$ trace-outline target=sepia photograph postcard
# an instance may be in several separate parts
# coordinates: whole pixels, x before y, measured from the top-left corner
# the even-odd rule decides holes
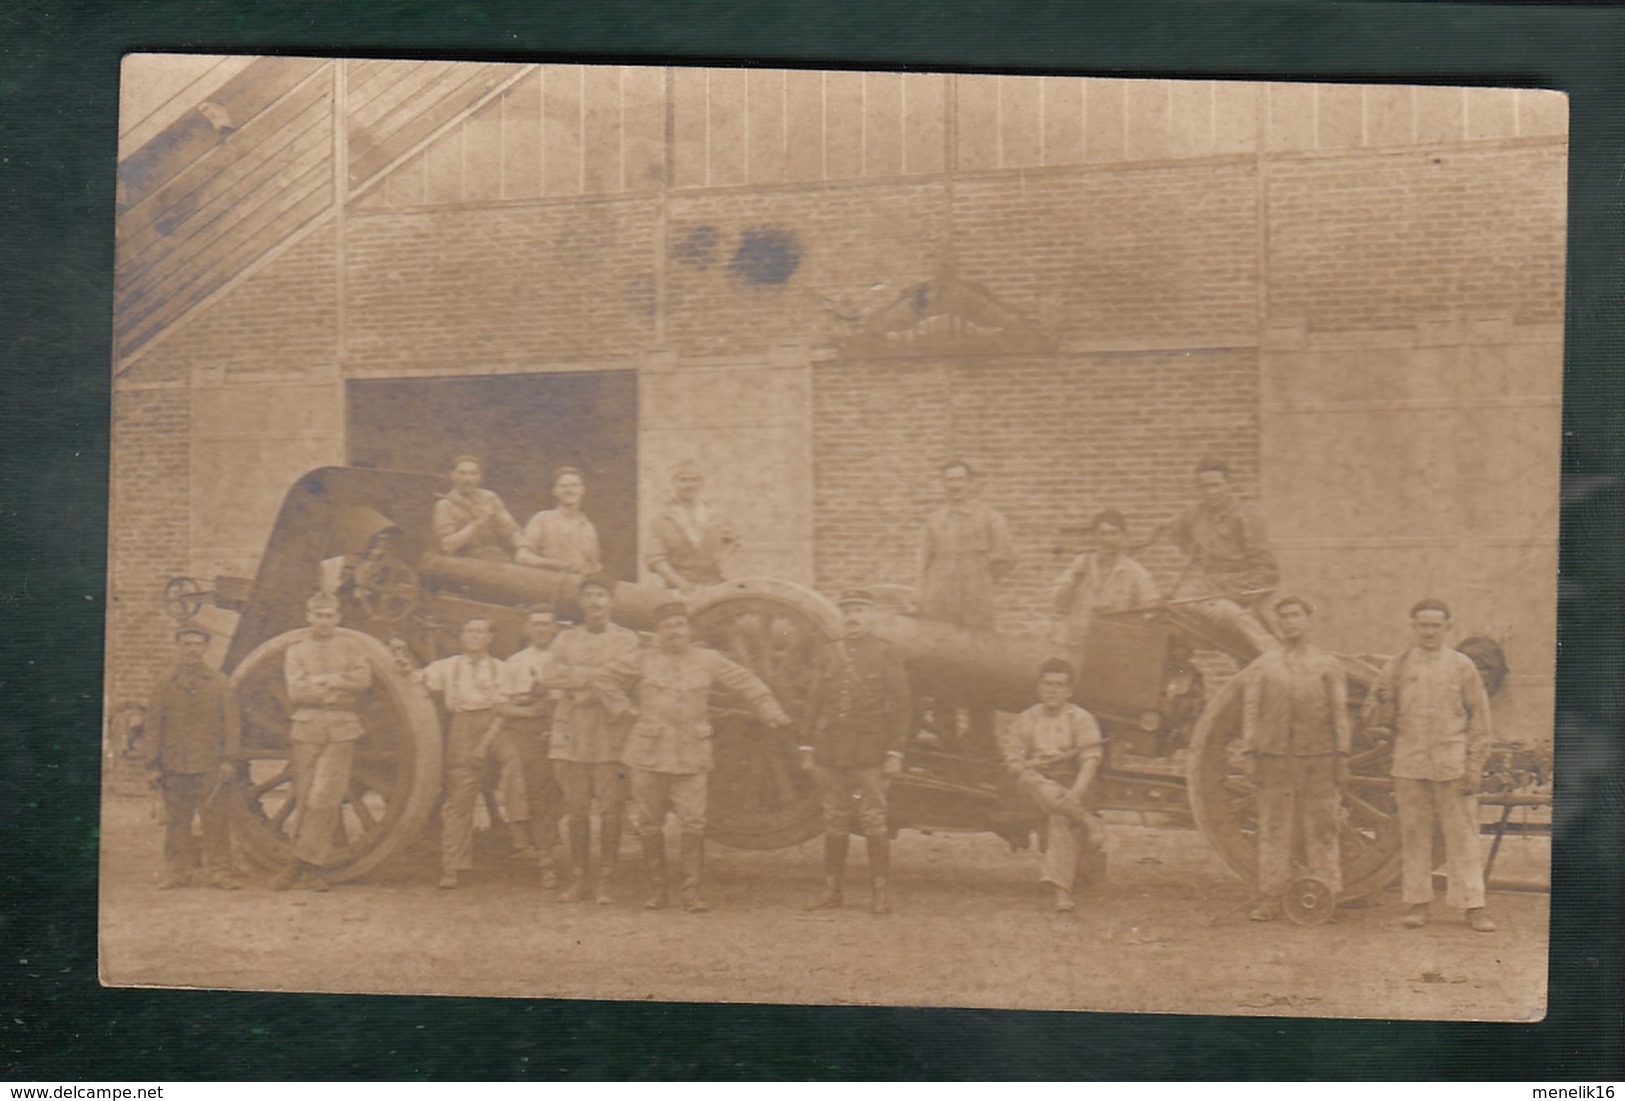
[[[123,59],[119,127],[99,949],[103,984],[245,990],[1523,1022],[1541,1020],[1547,1003],[1568,126],[1565,96],[1544,89],[135,53]]]

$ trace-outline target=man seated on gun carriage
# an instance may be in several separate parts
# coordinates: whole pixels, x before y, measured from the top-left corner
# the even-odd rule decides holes
[[[1089,790],[1101,762],[1104,742],[1094,716],[1070,701],[1076,676],[1070,663],[1057,657],[1040,665],[1037,692],[1041,701],[1018,715],[999,738],[1003,759],[1023,796],[1044,815],[1047,842],[1041,868],[1041,881],[1053,887],[1055,910],[1068,913],[1075,908],[1073,893],[1077,880],[1098,878],[1105,868],[1104,827],[1089,803]]]
[[[1190,610],[1220,627],[1239,632],[1261,654],[1279,645],[1261,610],[1279,585],[1279,568],[1269,544],[1263,513],[1255,502],[1238,499],[1233,492],[1229,465],[1219,460],[1205,460],[1197,465],[1195,476],[1199,499],[1160,530],[1189,558],[1185,570],[1168,592],[1169,598],[1201,597],[1187,602]]]

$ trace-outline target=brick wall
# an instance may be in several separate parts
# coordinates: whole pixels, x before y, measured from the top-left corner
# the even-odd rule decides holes
[[[337,333],[336,237],[330,223],[312,231],[161,340],[127,369],[129,379],[189,378],[193,370],[219,369],[227,374],[284,373],[335,360]]]
[[[199,480],[191,478],[194,373],[219,371],[227,379],[272,375],[297,375],[336,358],[337,318],[335,235],[328,225],[303,238],[153,346],[121,372],[114,395],[108,674],[109,692],[115,700],[145,697],[153,676],[170,661],[174,623],[161,609],[161,588],[169,578],[194,571],[194,495]],[[277,508],[279,497],[264,502],[268,513]]]
[[[189,489],[189,395],[184,388],[116,390],[113,403],[109,581],[108,660],[109,695],[114,702],[146,699],[155,678],[172,658],[174,624],[161,608],[161,587],[168,578],[187,571],[190,515]]]
[[[918,532],[924,516],[941,503],[936,467],[950,457],[964,458],[979,470],[983,499],[1006,515],[1021,562],[1001,588],[1001,629],[1037,630],[1046,622],[1046,593],[1066,563],[1060,526],[1080,523],[1102,507],[1123,510],[1136,540],[1190,501],[1194,461],[1211,455],[1227,459],[1244,492],[1257,481],[1257,353],[1248,349],[1180,353],[1136,353],[932,362],[887,361],[818,364],[814,374],[815,552],[817,587],[829,593],[851,584],[916,582]],[[1160,547],[1138,555],[1161,584],[1171,583],[1180,568],[1177,554]]]
[[[906,289],[932,273],[943,256],[946,224],[942,183],[678,196],[671,201],[667,277],[668,345],[686,354],[735,354],[767,348],[777,340],[822,345],[853,331],[863,313],[891,302]]]
[[[416,214],[392,213],[355,217],[348,223],[346,257],[348,348],[354,368],[371,371],[512,361],[546,362],[632,354],[654,343],[654,202],[640,199],[446,210]]]
[[[1247,162],[1026,177],[1005,176],[958,182],[955,189],[954,244],[959,270],[1031,313],[1064,342],[1072,344],[1255,330],[1257,326],[1258,230],[1255,163]]]
[[[1502,150],[1436,149],[1391,156],[1277,161],[1269,167],[1269,310],[1272,320],[1307,320],[1314,328],[1338,330],[1404,328],[1422,317],[1509,317],[1520,323],[1560,323],[1563,312],[1566,153],[1560,146]]]

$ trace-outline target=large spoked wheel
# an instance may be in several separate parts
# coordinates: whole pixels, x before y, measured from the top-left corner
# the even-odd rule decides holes
[[[396,671],[390,652],[381,641],[360,632],[340,628],[339,634],[361,647],[372,674],[372,684],[356,710],[365,734],[355,744],[352,769],[325,875],[334,881],[355,878],[376,868],[419,835],[438,798],[441,770],[441,737],[437,715],[429,698]],[[285,678],[285,653],[292,644],[308,636],[308,630],[298,629],[275,637],[249,653],[231,678],[241,712],[245,772],[235,789],[233,829],[241,847],[252,860],[266,867],[283,866],[290,858],[300,813],[291,764],[291,714]]]
[[[837,611],[817,592],[781,582],[739,581],[709,591],[698,604],[693,617],[696,639],[760,676],[796,724],[787,729],[771,730],[735,701],[720,697],[712,712],[715,766],[709,782],[708,837],[739,849],[773,849],[805,841],[822,830],[819,800],[814,778],[797,767],[797,747],[816,658],[822,645],[840,634]]]
[[[1230,679],[1206,707],[1195,728],[1189,786],[1193,814],[1200,829],[1230,867],[1245,880],[1256,883],[1258,869],[1256,792],[1246,774],[1241,747],[1241,677]],[[1339,900],[1358,899],[1383,888],[1398,876],[1400,865],[1400,834],[1391,770],[1392,746],[1385,731],[1374,737],[1353,716],[1353,743],[1349,763],[1350,780],[1342,789],[1342,816],[1339,827],[1340,857],[1343,884]],[[1351,711],[1355,711],[1371,675],[1364,666],[1348,661]]]

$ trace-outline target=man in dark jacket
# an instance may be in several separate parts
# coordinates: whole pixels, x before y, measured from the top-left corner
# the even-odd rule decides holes
[[[896,648],[871,634],[874,597],[866,590],[850,589],[839,598],[846,636],[828,644],[818,659],[810,692],[804,742],[800,747],[800,765],[815,774],[821,793],[826,829],[824,845],[825,891],[808,909],[836,909],[842,906],[842,884],[850,834],[857,823],[866,837],[873,890],[872,912],[886,914],[890,854],[884,777],[900,772],[910,732],[912,705],[906,672]]]
[[[226,676],[205,663],[204,655],[211,636],[200,627],[182,627],[175,635],[180,657],[158,682],[147,716],[142,756],[149,780],[162,792],[167,818],[164,851],[166,874],[159,888],[172,889],[196,884],[234,890],[241,886],[232,872],[228,809],[220,789],[232,780],[240,753],[239,719]],[[193,830],[194,817],[202,819],[202,870],[194,876],[200,858]]]

